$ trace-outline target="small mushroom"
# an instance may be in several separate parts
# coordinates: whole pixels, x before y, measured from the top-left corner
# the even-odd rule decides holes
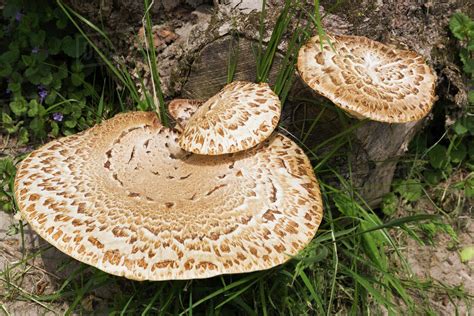
[[[226,85],[223,89],[200,106],[188,121],[179,139],[179,144],[184,150],[198,154],[209,155],[218,155],[242,151],[254,147],[270,136],[277,126],[281,111],[281,105],[278,97],[271,89],[267,83],[255,83],[239,81]]]
[[[319,187],[309,160],[295,143],[281,134],[275,134],[250,150],[228,155],[210,156],[190,154],[177,156],[179,135],[171,129],[163,127],[152,112],[129,112],[117,116],[79,134],[51,141],[29,155],[19,166],[15,181],[15,195],[21,215],[38,234],[60,250],[76,259],[109,273],[137,280],[160,280],[206,278],[221,274],[247,272],[271,268],[286,261],[307,245],[314,236],[322,217],[322,205]]]
[[[184,127],[188,122],[191,117],[197,110],[205,101],[201,100],[187,99],[174,99],[169,103],[168,107],[168,111],[170,115],[177,123],[175,127],[178,131],[182,132]]]
[[[318,93],[326,97],[341,108],[357,118],[367,118],[381,122],[398,123],[413,121],[420,119],[428,114],[436,98],[435,93],[436,76],[432,69],[427,65],[423,57],[412,51],[400,50],[361,36],[327,35],[332,47],[325,39],[322,44],[322,50],[319,36],[312,37],[299,51],[297,66],[303,81]]]

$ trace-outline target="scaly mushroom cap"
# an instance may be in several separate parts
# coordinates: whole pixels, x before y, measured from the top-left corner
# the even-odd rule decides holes
[[[205,101],[201,100],[187,99],[174,99],[169,103],[168,107],[168,111],[171,116],[176,122],[177,124],[175,128],[179,131],[182,132],[183,129],[187,124],[190,118]]]
[[[312,37],[300,50],[297,67],[302,78],[313,90],[326,97],[353,116],[360,118],[367,118],[378,121],[393,123],[400,123],[418,120],[428,114],[435,100],[435,92],[436,76],[432,70],[426,63],[423,57],[414,52],[405,50],[399,50],[364,37],[354,36],[328,35],[328,39],[332,43],[334,50],[324,39],[322,52],[319,36]]]
[[[218,155],[237,152],[252,148],[270,136],[277,125],[280,117],[281,107],[278,96],[273,92],[267,83],[255,83],[236,81],[224,87],[219,93],[212,97],[199,107],[189,120],[178,142],[182,149],[190,152],[207,155]]]
[[[34,151],[20,164],[15,181],[15,194],[21,214],[38,234],[66,254],[109,273],[137,280],[158,280],[204,278],[221,274],[247,272],[269,268],[284,262],[307,245],[314,236],[322,217],[322,204],[318,184],[309,161],[303,152],[294,142],[279,133],[250,150],[241,153],[217,156],[196,155],[182,151],[177,144],[178,134],[159,124],[153,112],[131,112],[119,115],[82,133],[55,140]]]

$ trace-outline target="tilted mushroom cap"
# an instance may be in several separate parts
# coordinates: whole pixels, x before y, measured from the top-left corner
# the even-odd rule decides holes
[[[414,52],[405,50],[399,50],[364,37],[354,36],[328,35],[328,39],[332,43],[333,49],[324,39],[322,52],[319,36],[312,37],[300,50],[297,67],[302,78],[313,90],[326,97],[353,116],[360,118],[367,118],[378,121],[394,123],[408,122],[417,120],[428,114],[435,100],[435,93],[436,75],[421,56]]]
[[[184,150],[198,154],[211,155],[217,155],[242,151],[253,147],[269,137],[278,124],[281,111],[281,105],[278,97],[271,89],[267,83],[255,83],[236,81],[224,87],[220,92],[209,99],[192,115],[179,139],[179,144]]]
[[[201,100],[187,99],[174,99],[169,103],[168,107],[168,111],[171,116],[177,123],[176,130],[182,131],[183,127],[187,124],[190,118],[205,101]]]
[[[154,113],[130,112],[115,117],[82,133],[55,140],[34,151],[20,164],[15,181],[15,194],[21,214],[42,237],[66,254],[109,273],[137,280],[158,280],[204,278],[221,274],[247,272],[269,268],[284,262],[308,244],[316,232],[322,216],[321,198],[318,184],[309,161],[302,150],[291,140],[278,133],[254,148],[240,153],[217,156],[196,155],[182,151],[177,144],[177,134],[159,124]]]

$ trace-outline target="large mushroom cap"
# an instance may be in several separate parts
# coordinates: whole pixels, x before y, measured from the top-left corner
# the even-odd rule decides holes
[[[435,100],[435,89],[436,77],[434,73],[421,56],[414,52],[396,49],[364,37],[354,36],[328,35],[328,39],[332,43],[333,48],[324,40],[322,52],[319,36],[313,37],[300,49],[298,59],[298,69],[302,78],[311,88],[354,116],[383,122],[398,123],[417,120],[425,116],[430,110]]]
[[[15,181],[15,194],[22,217],[47,241],[70,256],[112,274],[138,280],[158,280],[204,278],[220,274],[247,272],[269,268],[284,262],[308,244],[317,230],[322,214],[320,191],[310,163],[303,152],[293,141],[277,133],[253,149],[235,154],[216,156],[207,156],[190,154],[178,155],[177,134],[159,124],[154,113],[132,112],[117,116],[80,134],[52,141],[32,153],[20,164]]]
[[[236,81],[226,86],[217,94],[208,100],[192,115],[179,139],[179,144],[184,150],[198,154],[211,155],[217,155],[242,151],[253,147],[269,137],[277,125],[280,117],[281,107],[278,96],[273,92],[267,83],[255,83]]]

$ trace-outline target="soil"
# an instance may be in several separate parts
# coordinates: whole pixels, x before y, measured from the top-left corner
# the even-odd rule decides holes
[[[396,234],[403,246],[402,253],[411,269],[412,273],[418,280],[420,284],[429,284],[434,287],[426,288],[425,296],[419,296],[420,292],[413,291],[413,296],[418,306],[428,306],[438,315],[472,315],[474,311],[474,258],[462,263],[460,253],[462,249],[474,246],[474,198],[466,198],[462,190],[454,189],[451,185],[466,177],[467,172],[459,169],[447,180],[428,190],[426,195],[412,205],[401,205],[394,217],[401,217],[421,213],[434,214],[439,213],[440,207],[446,215],[443,219],[444,224],[450,224],[454,231],[455,237],[438,229],[430,239],[428,234],[418,231],[423,244],[405,235],[401,235],[399,230]],[[448,288],[460,290],[458,296],[454,295]]]

